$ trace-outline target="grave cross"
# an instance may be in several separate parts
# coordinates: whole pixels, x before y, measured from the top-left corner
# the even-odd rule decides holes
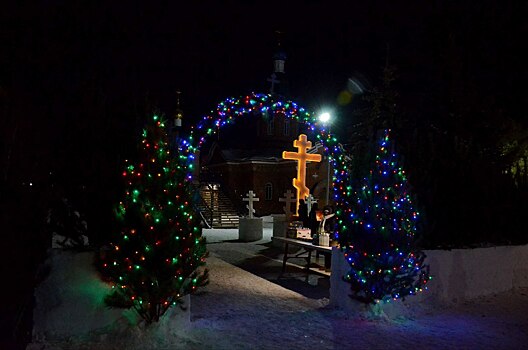
[[[312,194],[309,194],[306,199],[307,209],[308,215],[311,212],[312,206],[315,203],[317,203],[317,199],[314,198]]]
[[[284,202],[287,204],[283,207],[286,215],[287,220],[290,220],[291,214],[291,205],[292,203],[296,203],[296,199],[293,196],[293,194],[290,189],[286,191],[288,192],[284,193],[285,198],[279,198],[279,202]]]
[[[249,204],[245,207],[249,209],[249,218],[253,218],[253,214],[255,213],[255,209],[253,207],[253,202],[258,202],[259,200],[259,198],[255,196],[255,193],[251,190],[250,190],[247,195],[248,196],[247,198],[243,198],[243,201],[249,202]]]
[[[296,210],[296,215],[298,215],[299,201],[301,199],[305,199],[309,194],[309,189],[305,186],[306,174],[306,162],[311,161],[320,162],[322,158],[320,154],[310,154],[305,151],[313,146],[312,145],[311,141],[307,141],[307,136],[304,134],[300,134],[298,140],[294,140],[294,147],[298,148],[298,152],[291,152],[283,151],[283,159],[289,159],[298,161],[297,168],[297,178],[293,178],[293,186],[297,189]]]

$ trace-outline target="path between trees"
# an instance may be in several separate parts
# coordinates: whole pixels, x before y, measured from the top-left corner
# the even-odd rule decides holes
[[[218,253],[233,255],[225,252],[243,249],[242,243],[220,243],[212,249],[212,255],[208,260],[211,283],[200,293],[192,297],[191,316],[192,320],[191,335],[196,349],[303,349],[307,348],[328,349],[405,349],[417,347],[428,349],[462,348],[467,349],[523,349],[528,342],[528,289],[479,299],[472,302],[454,304],[449,307],[440,309],[425,307],[414,318],[402,318],[390,321],[369,319],[348,315],[327,305],[328,299],[315,299],[307,297],[260,277],[222,260]],[[248,257],[253,262],[268,263],[265,258],[253,259],[257,256],[263,257],[251,243],[245,243]]]

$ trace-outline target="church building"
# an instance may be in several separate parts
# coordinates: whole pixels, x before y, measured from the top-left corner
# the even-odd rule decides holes
[[[243,199],[251,189],[260,200],[254,204],[256,216],[284,213],[284,203],[279,201],[289,189],[294,195],[296,191],[291,180],[297,176],[297,161],[282,159],[282,151],[297,151],[292,144],[302,132],[306,134],[313,147],[307,152],[324,154],[322,146],[315,143],[315,138],[303,123],[285,117],[282,113],[260,112],[238,118],[234,124],[221,128],[216,136],[200,151],[200,182],[209,184],[209,188],[214,188],[226,195],[232,202],[240,215],[247,215],[246,203]],[[326,195],[329,180],[327,159],[323,157],[324,161],[317,163],[313,162],[307,163],[306,174],[306,185],[313,196],[319,199],[319,203],[325,204]],[[269,96],[287,100],[288,84],[285,70],[286,56],[279,43],[278,48],[273,57],[273,72],[267,80],[270,84]]]

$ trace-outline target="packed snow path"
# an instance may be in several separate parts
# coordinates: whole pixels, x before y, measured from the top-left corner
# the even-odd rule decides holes
[[[424,349],[527,349],[528,343],[528,290],[520,290],[515,292],[482,299],[444,309],[429,309],[412,319],[382,320],[370,320],[358,317],[350,317],[325,305],[324,301],[307,298],[226,263],[212,256],[208,261],[211,272],[211,283],[201,295],[193,296],[191,310],[193,338],[197,349],[304,349],[308,348],[327,349],[408,349],[418,346]]]

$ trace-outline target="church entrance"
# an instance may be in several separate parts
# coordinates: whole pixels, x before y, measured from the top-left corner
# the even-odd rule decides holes
[[[188,158],[193,170],[189,175],[194,183],[202,189],[205,199],[201,204],[202,215],[209,222],[208,227],[236,227],[234,220],[230,219],[226,226],[227,218],[248,214],[244,199],[250,190],[260,199],[255,208],[255,216],[266,216],[284,213],[285,197],[288,190],[294,193],[297,204],[293,211],[298,214],[298,199],[306,200],[310,194],[311,201],[318,200],[320,207],[338,204],[339,194],[338,187],[346,170],[341,159],[341,148],[337,140],[315,117],[304,108],[296,103],[274,95],[254,93],[240,98],[229,98],[219,103],[214,111],[205,117],[192,129],[192,133],[188,140],[183,140],[183,149]],[[304,149],[308,160],[319,157],[322,161],[311,161],[301,164],[293,157],[283,157],[282,152],[299,151],[293,146],[294,142],[301,142],[298,135],[304,135],[311,146]],[[233,204],[229,212],[218,214],[220,196]],[[305,183],[295,186],[291,181],[300,181],[301,171]]]

